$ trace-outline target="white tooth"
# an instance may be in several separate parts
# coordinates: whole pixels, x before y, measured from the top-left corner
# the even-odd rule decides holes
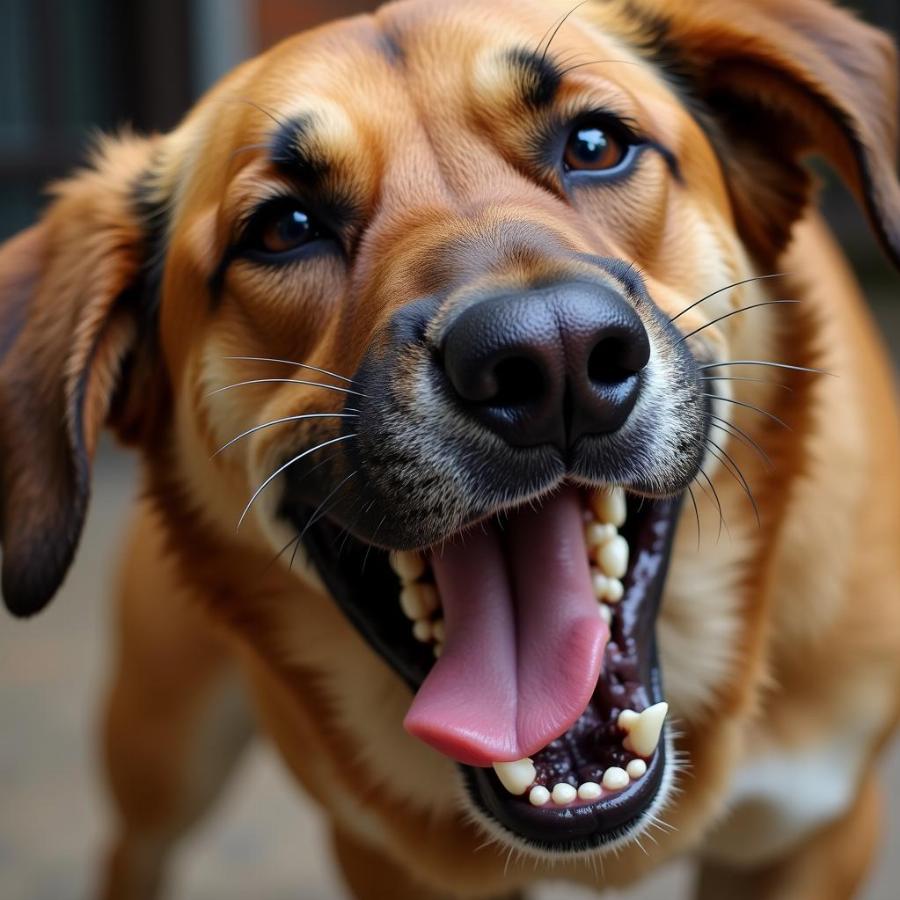
[[[432,637],[432,625],[430,621],[426,619],[418,619],[413,626],[413,634],[415,639],[423,643],[426,643],[430,641]]]
[[[628,709],[622,710],[617,720],[618,727],[626,731],[630,731],[633,725],[637,720],[639,716],[638,712]]]
[[[650,757],[654,752],[658,744],[668,709],[668,703],[662,702],[649,707],[638,714],[637,719],[627,727],[628,735],[623,742],[623,747],[643,757]]]
[[[575,800],[577,796],[577,789],[571,785],[564,783],[558,783],[553,789],[551,797],[556,805],[565,805]]]
[[[612,539],[618,534],[615,525],[592,522],[587,527],[585,533],[586,542],[589,547],[598,547]]]
[[[536,775],[534,764],[530,758],[510,762],[498,762],[493,764],[493,768],[504,787],[508,792],[516,796],[522,796],[534,782]]]
[[[393,570],[399,577],[403,583],[413,582],[422,576],[426,569],[425,561],[421,554],[415,551],[392,551],[389,557],[390,564]]]
[[[612,621],[612,611],[609,606],[601,602],[602,603],[598,603],[598,611],[601,618],[605,621],[607,625],[610,625]]]
[[[438,609],[439,603],[437,593],[432,585],[412,583],[405,586],[400,593],[400,605],[405,615],[412,620],[417,620],[426,618]]]
[[[642,759],[634,759],[629,762],[626,767],[626,771],[628,775],[632,780],[636,780],[642,777],[646,774],[647,768],[646,762]]]
[[[602,782],[602,786],[609,790],[620,790],[628,786],[630,779],[626,771],[619,767],[611,767],[604,772]]]
[[[590,801],[598,799],[602,793],[601,785],[593,782],[588,782],[579,786],[577,794],[580,800]]]
[[[597,549],[596,558],[598,564],[604,573],[611,578],[622,578],[627,571],[629,556],[629,549],[627,541],[618,534],[617,536]]]
[[[625,523],[627,515],[627,507],[624,489],[619,486],[593,492],[591,499],[592,508],[598,520],[603,523],[609,523],[619,528]]]
[[[598,600],[602,600],[606,595],[608,588],[609,578],[601,572],[595,569],[591,570],[592,585],[595,596]]]
[[[624,587],[621,581],[615,578],[610,578],[608,582],[605,598],[609,603],[618,603],[624,595]]]
[[[433,645],[433,651],[435,658],[440,658],[442,654],[444,649],[444,645],[438,642]]]
[[[550,792],[544,787],[539,785],[532,788],[529,794],[529,801],[532,805],[537,807],[546,805],[550,799]]]
[[[432,623],[432,635],[435,641],[440,642],[444,642],[445,638],[445,624],[443,619],[439,618]]]

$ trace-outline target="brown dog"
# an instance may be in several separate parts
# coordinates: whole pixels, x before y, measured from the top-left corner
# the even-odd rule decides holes
[[[702,859],[700,896],[823,900],[852,896],[877,845],[879,807],[873,760],[894,726],[900,703],[900,434],[889,369],[846,264],[814,211],[804,156],[823,153],[858,196],[889,255],[900,256],[895,56],[887,38],[820,0],[596,0],[587,3],[407,0],[295,38],[235,70],[170,135],[104,141],[90,169],[57,186],[47,216],[0,253],[3,595],[15,615],[33,615],[52,598],[74,554],[88,501],[91,457],[104,422],[142,453],[145,481],[122,576],[119,665],[108,712],[108,765],[122,823],[111,857],[107,897],[153,896],[171,845],[213,798],[250,733],[239,707],[241,684],[295,776],[331,816],[336,851],[356,898],[503,897],[548,873],[599,886],[626,884],[679,852]]]

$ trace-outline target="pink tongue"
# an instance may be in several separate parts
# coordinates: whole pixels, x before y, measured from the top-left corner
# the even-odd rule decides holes
[[[439,751],[463,763],[479,766],[528,757],[568,730],[585,710],[598,680],[609,630],[599,615],[592,589],[583,532],[582,506],[576,491],[568,489],[546,501],[539,509],[514,513],[502,533],[495,523],[473,529],[435,553],[431,562],[443,604],[446,630],[445,649],[420,688],[404,721],[407,730]]]

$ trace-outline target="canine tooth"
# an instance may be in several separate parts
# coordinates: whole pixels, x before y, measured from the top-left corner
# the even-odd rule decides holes
[[[442,643],[445,639],[445,623],[442,618],[435,620],[432,624],[432,635],[435,641]]]
[[[610,767],[604,773],[602,781],[602,787],[611,790],[620,790],[628,786],[630,779],[628,773],[623,769],[619,767]]]
[[[629,549],[627,541],[618,534],[615,538],[599,547],[596,555],[597,563],[605,574],[610,577],[620,579],[624,576],[627,570],[629,557]]]
[[[634,759],[629,762],[626,767],[626,771],[628,775],[632,780],[636,780],[642,777],[646,774],[647,768],[646,762],[642,759]]]
[[[506,790],[511,794],[518,796],[524,795],[534,782],[536,775],[536,769],[530,757],[516,761],[510,762],[498,762],[493,764],[493,769]]]
[[[415,551],[391,551],[389,561],[393,570],[404,583],[415,581],[424,574],[426,567],[425,561],[421,554]]]
[[[430,621],[426,619],[419,619],[414,622],[413,629],[412,628],[415,639],[423,643],[427,643],[432,639],[433,633],[432,625]]]
[[[612,621],[612,611],[609,606],[603,603],[598,603],[598,611],[601,618],[605,621],[607,625],[610,625]]]
[[[620,487],[613,487],[596,491],[592,495],[592,508],[598,520],[604,523],[609,523],[620,528],[625,522],[627,517],[627,507],[624,489]]]
[[[591,522],[586,529],[586,541],[589,547],[598,547],[612,539],[617,535],[617,530],[615,526],[607,523]]]
[[[412,583],[405,586],[400,593],[400,605],[405,615],[412,620],[425,619],[437,609],[439,604],[436,590],[430,585]]]
[[[660,702],[642,711],[632,723],[626,727],[628,735],[622,743],[627,749],[643,757],[648,757],[652,755],[658,744],[668,709],[668,703]]]
[[[598,600],[602,600],[607,594],[609,578],[601,572],[593,568],[591,572],[592,585],[595,596]]]
[[[639,716],[637,712],[629,709],[621,710],[621,712],[617,720],[618,727],[626,731],[630,731],[633,725],[637,720]]]
[[[624,587],[620,579],[612,578],[608,580],[605,598],[609,603],[618,603],[624,595]]]
[[[532,788],[529,794],[529,802],[534,806],[538,807],[546,805],[550,799],[550,792],[544,787],[539,785]]]
[[[580,785],[577,792],[579,799],[589,801],[599,799],[602,793],[602,789],[599,784],[592,782],[587,782]]]
[[[575,800],[577,796],[577,789],[571,785],[564,783],[560,783],[554,786],[551,796],[554,802],[558,805],[565,805]]]
[[[433,645],[433,651],[435,658],[440,658],[443,652],[444,648],[443,643],[438,642]]]

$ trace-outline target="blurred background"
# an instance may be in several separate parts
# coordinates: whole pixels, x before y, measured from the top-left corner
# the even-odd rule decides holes
[[[171,128],[205,88],[241,60],[314,23],[363,10],[372,4],[349,0],[0,0],[0,241],[30,224],[41,211],[44,185],[81,161],[92,134],[130,124],[141,131]],[[110,655],[108,589],[119,538],[135,488],[133,460],[107,443],[97,461],[92,511],[76,565],[57,601],[41,617],[25,624],[0,615],[0,900],[55,900],[92,897],[99,852],[109,832],[109,811],[96,747],[97,721]],[[297,792],[262,741],[248,755],[216,810],[185,842],[175,862],[172,897],[204,900],[253,897],[335,900],[344,896],[330,859],[316,812]],[[896,359],[900,359],[900,280],[886,266],[848,195],[826,178],[822,197],[828,216],[853,260]],[[900,892],[900,751],[896,746],[885,766],[890,828],[879,866],[864,896],[868,900],[896,900]],[[622,900],[669,900],[688,896],[689,871],[676,864]],[[854,4],[868,20],[897,34],[900,29],[899,0],[862,0]],[[540,892],[541,900],[572,900],[585,895],[551,884]]]

